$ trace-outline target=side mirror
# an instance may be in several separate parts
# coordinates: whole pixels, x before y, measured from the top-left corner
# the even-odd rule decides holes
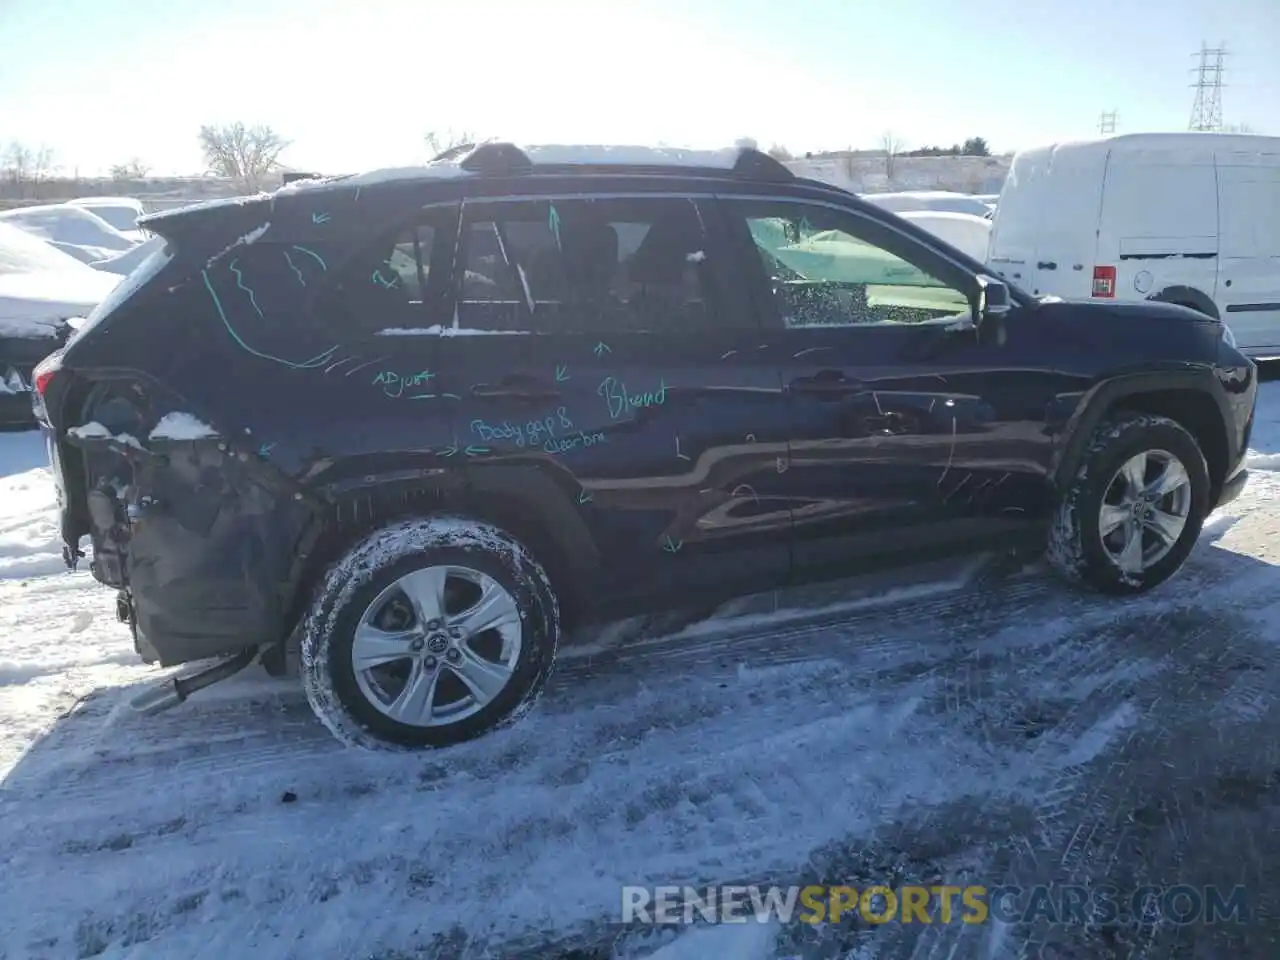
[[[1012,308],[1012,301],[1008,286],[1000,280],[987,275],[978,275],[977,280],[979,288],[977,310],[975,319],[979,321],[988,317],[1004,315],[1010,312]]]

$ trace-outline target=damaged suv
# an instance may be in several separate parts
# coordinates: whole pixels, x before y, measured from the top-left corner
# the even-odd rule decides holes
[[[156,710],[257,659],[277,673],[295,650],[310,704],[340,740],[372,747],[442,747],[517,718],[544,687],[562,633],[572,625],[694,600],[703,602],[945,554],[998,548],[1045,550],[1059,572],[1108,593],[1136,593],[1160,584],[1184,565],[1208,512],[1242,490],[1257,374],[1222,323],[1177,305],[1033,299],[922,229],[834,187],[803,179],[756,149],[704,152],[485,145],[417,168],[294,182],[269,194],[152,215],[143,225],[165,241],[35,373],[36,405],[57,479],[66,561],[74,567],[91,537],[93,576],[115,590],[141,658],[164,665],[218,660],[141,700]]]

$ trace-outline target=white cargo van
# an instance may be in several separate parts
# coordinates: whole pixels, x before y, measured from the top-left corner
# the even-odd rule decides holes
[[[1074,298],[1154,299],[1183,304],[1227,321],[1241,350],[1259,359],[1280,358],[1280,137],[1203,133],[1125,135],[1026,150],[1015,156],[994,216],[988,259],[993,270],[1035,294]]]

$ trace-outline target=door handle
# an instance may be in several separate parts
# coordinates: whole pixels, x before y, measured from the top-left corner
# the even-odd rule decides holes
[[[1037,263],[1037,269],[1046,270],[1056,270],[1057,266],[1056,262],[1050,261],[1042,261]]]
[[[789,388],[792,392],[812,395],[822,398],[835,399],[864,391],[860,381],[848,378],[839,370],[823,370],[812,376],[797,378],[790,381]]]
[[[482,398],[502,398],[547,401],[562,398],[562,393],[549,382],[537,378],[519,377],[508,377],[495,384],[477,384],[472,387],[470,392],[473,397]]]

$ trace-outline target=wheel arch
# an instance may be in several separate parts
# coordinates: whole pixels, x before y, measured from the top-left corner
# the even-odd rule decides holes
[[[1216,503],[1224,483],[1229,465],[1227,425],[1230,420],[1204,379],[1213,375],[1209,372],[1180,371],[1128,375],[1103,382],[1084,395],[1068,424],[1066,441],[1060,448],[1053,472],[1055,487],[1063,491],[1078,472],[1095,431],[1106,418],[1122,412],[1143,413],[1165,416],[1180,424],[1193,436],[1204,455],[1209,472],[1211,502]]]
[[[470,465],[466,471],[442,473],[426,478],[371,478],[357,486],[329,492],[330,503],[303,535],[288,610],[286,630],[295,632],[325,571],[370,532],[405,518],[443,512],[459,514],[501,527],[525,544],[546,571],[556,593],[567,629],[580,619],[588,605],[589,593],[583,586],[586,575],[598,568],[599,554],[586,522],[574,507],[574,497],[565,480],[536,465]]]
[[[1221,319],[1221,314],[1212,298],[1199,289],[1185,285],[1170,285],[1147,298],[1152,301],[1186,306],[1215,319]]]

